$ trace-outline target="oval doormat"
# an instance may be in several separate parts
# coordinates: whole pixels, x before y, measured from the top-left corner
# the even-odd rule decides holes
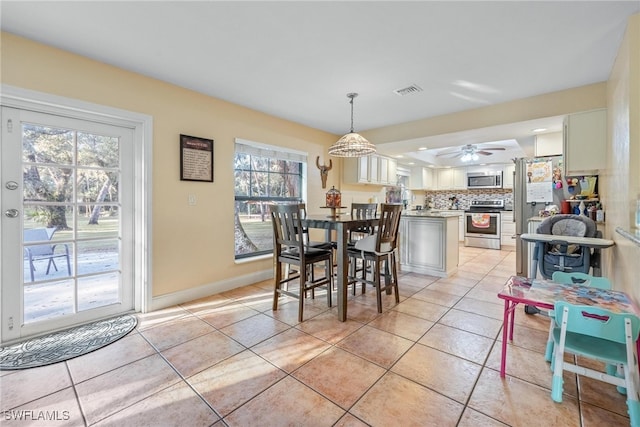
[[[137,318],[132,315],[123,315],[114,318],[93,322],[35,338],[0,349],[0,370],[15,370],[43,366],[59,362],[83,355],[98,349],[116,341],[128,334],[137,325]]]

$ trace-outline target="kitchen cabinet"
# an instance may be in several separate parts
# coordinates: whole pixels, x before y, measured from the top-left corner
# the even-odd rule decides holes
[[[567,115],[564,121],[563,132],[564,175],[569,176],[597,174],[598,171],[606,166],[606,127],[606,108]]]
[[[436,189],[434,177],[434,170],[430,168],[422,167],[415,167],[411,169],[410,189],[415,190],[434,190]]]
[[[467,190],[466,179],[466,168],[445,168],[437,170],[437,190]]]
[[[505,211],[501,213],[501,246],[514,247],[516,242],[515,235],[515,224],[513,221],[513,211]]]
[[[514,180],[515,164],[509,164],[504,166],[503,171],[503,188],[506,189],[512,189],[513,187]]]
[[[441,277],[447,277],[457,272],[458,260],[458,235],[456,216],[449,215],[404,214],[401,218],[399,232],[400,254],[400,267],[403,272],[413,272]]]
[[[378,159],[378,183],[382,185],[397,185],[397,161],[394,159],[381,156],[376,156]]]
[[[467,168],[452,168],[453,174],[453,189],[467,190],[467,181],[466,176]]]
[[[397,160],[377,155],[370,155],[365,157],[353,158],[347,158],[343,159],[343,179],[345,183],[373,184],[382,185],[396,185],[396,176]]]
[[[369,183],[370,181],[369,171],[370,171],[369,165],[371,156],[364,156],[366,157],[352,158],[347,158],[343,159],[343,180],[348,183]]]
[[[446,190],[453,189],[453,173],[452,169],[448,168],[441,169],[437,169],[437,190]]]
[[[553,133],[542,134],[536,135],[535,140],[534,149],[534,153],[536,157],[547,156],[555,156],[563,154],[563,132],[551,132]]]

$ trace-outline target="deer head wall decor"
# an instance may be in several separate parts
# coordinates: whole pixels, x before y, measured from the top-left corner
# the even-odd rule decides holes
[[[320,174],[321,178],[322,186],[323,189],[326,188],[326,183],[328,175],[329,170],[333,169],[332,168],[332,162],[331,158],[329,161],[329,165],[328,166],[324,165],[320,165],[319,158],[319,156],[317,156],[316,163],[317,168],[320,170]]]

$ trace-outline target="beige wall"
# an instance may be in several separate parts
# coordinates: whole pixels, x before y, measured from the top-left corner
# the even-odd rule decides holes
[[[614,66],[607,84],[608,132],[607,169],[600,174],[603,187],[603,200],[606,211],[606,237],[614,240],[616,244],[615,248],[605,251],[604,275],[611,278],[616,287],[633,295],[635,301],[640,301],[640,288],[638,279],[640,275],[640,248],[614,231],[617,226],[629,231],[634,226],[635,201],[640,195],[640,13],[630,18],[625,36],[618,52]]]
[[[309,207],[320,206],[324,196],[315,162],[316,155],[327,162],[327,147],[336,140],[336,136],[254,111],[181,88],[2,32],[1,71],[2,83],[146,114],[153,116],[153,258],[152,263],[153,295],[157,296],[232,279],[258,271],[269,270],[273,267],[270,259],[240,264],[234,263],[233,192],[233,167],[234,137],[307,151],[310,159],[308,181]],[[179,137],[180,133],[214,139],[214,183],[179,181]],[[328,186],[337,184],[339,167],[329,174]],[[187,206],[188,193],[197,195],[197,206]]]

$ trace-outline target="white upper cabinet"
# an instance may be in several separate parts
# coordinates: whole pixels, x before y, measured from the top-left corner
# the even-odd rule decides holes
[[[397,162],[396,160],[391,158],[387,158],[388,173],[387,173],[389,181],[388,183],[391,185],[396,185],[397,183]]]
[[[508,165],[504,165],[503,174],[503,188],[508,189],[512,189],[513,187],[514,180],[515,164],[506,164]]]
[[[606,167],[606,109],[600,109],[568,115],[565,119],[563,139],[565,176],[570,176],[594,174]]]
[[[379,184],[386,185],[397,185],[397,161],[394,159],[380,156],[376,156],[378,157],[378,180]]]
[[[554,156],[563,154],[563,132],[554,132],[552,133],[542,134],[536,135],[535,140],[535,148],[534,152],[536,157],[545,156]]]
[[[466,177],[467,167],[463,168],[445,168],[437,170],[437,190],[462,190],[467,188],[466,181]]]
[[[447,168],[437,169],[436,176],[437,174],[437,190],[446,190],[453,189],[453,169]]]
[[[452,168],[453,174],[453,189],[467,189],[467,182],[466,178],[467,168]]]
[[[347,158],[343,159],[343,177],[345,183],[377,184],[378,185],[395,185],[396,177],[396,170],[397,164],[396,160],[376,155],[370,155],[365,157],[353,158]]]
[[[415,190],[434,190],[436,189],[434,181],[434,170],[430,168],[422,167],[415,167],[411,169],[410,185],[410,189]]]
[[[369,165],[371,156],[364,156],[366,157],[352,158],[347,158],[343,159],[343,178],[345,182],[352,183],[370,183],[370,170]]]

